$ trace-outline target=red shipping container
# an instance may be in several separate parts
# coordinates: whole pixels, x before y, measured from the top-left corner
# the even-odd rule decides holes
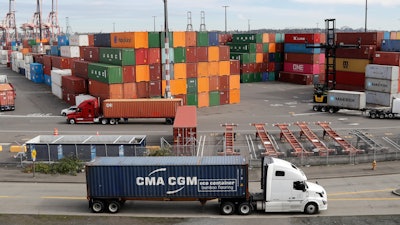
[[[52,68],[65,69],[70,69],[72,68],[72,64],[73,60],[75,60],[74,58],[70,58],[57,56],[52,56]]]
[[[179,106],[177,109],[175,118],[173,126],[173,137],[175,145],[194,145],[193,141],[197,138],[197,110],[195,106]],[[184,148],[189,151],[181,151],[177,149],[179,155],[192,155],[194,149]]]
[[[284,56],[284,62],[300,63],[309,64],[320,64],[323,62],[320,62],[321,56],[322,55],[324,59],[324,54],[312,54],[294,53],[285,53]]]
[[[284,50],[284,43],[275,43],[275,51],[279,53],[282,53]]]
[[[99,56],[100,58],[99,49],[98,47],[84,47],[83,50],[83,58],[85,61],[94,62],[99,62]]]
[[[230,58],[230,48],[229,46],[225,46],[221,45],[220,47],[219,45],[219,61],[228,61]]]
[[[219,76],[210,76],[208,80],[209,80],[209,91],[218,91],[219,89]]]
[[[87,87],[86,80],[82,78],[74,76],[62,76],[62,87],[67,93],[76,94],[86,94],[88,90],[87,91]]]
[[[336,71],[336,85],[342,86],[342,88],[347,88],[344,90],[351,90],[349,89],[356,90],[364,90],[365,88],[365,73],[350,72],[342,71]]]
[[[139,82],[135,83],[137,84],[137,97],[140,98],[149,98],[149,82],[147,81],[141,81],[143,82]]]
[[[197,61],[200,62],[208,62],[208,47],[206,46],[204,47],[197,47],[196,53],[197,57]]]
[[[43,73],[47,75],[50,75],[51,74],[52,64],[52,56],[48,55],[44,55],[43,58]]]
[[[89,62],[81,60],[74,60],[73,63],[73,69],[71,70],[75,71],[73,73],[74,76],[82,77],[80,78],[88,79],[88,66]]]
[[[226,76],[219,76],[219,80],[218,82],[219,86],[219,90],[229,90],[229,83],[230,77],[225,75]]]
[[[297,33],[293,34],[285,34],[285,39],[284,37],[285,43],[291,43],[306,44],[304,43],[313,44],[317,44],[321,43],[321,34],[319,33]]]
[[[229,103],[229,89],[225,89],[227,90],[223,90],[219,92],[220,96],[220,105],[230,104]]]
[[[275,71],[276,65],[276,63],[274,62],[269,62],[268,65],[268,71],[272,71],[270,72]]]
[[[263,53],[263,44],[261,43],[256,43],[256,53]]]
[[[284,71],[286,72],[293,73],[312,74],[319,74],[320,72],[320,65],[318,64],[309,64],[297,63],[285,62],[284,65]]]
[[[89,80],[89,86],[88,84],[89,90],[89,94],[93,96],[98,97],[102,100],[109,99],[122,99],[123,97],[123,84],[109,84],[94,80]]]
[[[344,44],[357,45],[359,40],[361,41],[361,45],[376,45],[378,50],[380,49],[381,43],[384,37],[384,32],[344,32],[342,33],[336,33],[336,40],[338,44]]]
[[[263,53],[263,61],[264,63],[268,63],[269,61],[269,53]]]
[[[197,44],[197,32],[193,31],[186,31],[185,34],[185,46],[196,46]]]
[[[94,45],[94,34],[88,34],[88,38],[89,46],[93,47]]]
[[[374,54],[373,63],[373,64],[388,65],[396,66],[400,66],[400,52],[386,52],[378,51]]]
[[[156,64],[161,62],[161,48],[149,48],[148,60],[148,64]]]
[[[136,82],[131,82],[133,83],[123,83],[123,98],[126,99],[134,99],[138,98],[137,95],[137,89]]]
[[[135,66],[122,66],[122,75],[123,83],[127,83],[134,82],[136,81],[135,70]]]
[[[38,63],[43,64],[43,54],[33,54],[34,62]]]
[[[255,63],[246,63],[242,64],[242,73],[251,73],[255,72]]]
[[[347,58],[366,59],[372,59],[376,50],[376,45],[361,45],[360,48],[337,48],[336,51],[336,57],[341,58]]]
[[[305,85],[309,85],[313,84],[314,75],[312,74],[291,73],[289,73],[291,72],[280,72],[278,77],[278,81],[291,83]]]
[[[70,105],[73,106],[71,105],[76,105],[76,96],[79,94],[69,93],[68,94],[68,90],[62,89],[62,99]]]
[[[160,64],[150,64],[149,67],[150,81],[154,81],[161,80],[162,74],[162,65]]]
[[[187,95],[185,94],[180,94],[176,95],[173,95],[173,98],[177,98],[182,99],[183,103],[183,105],[187,105]]]
[[[233,75],[239,75],[240,73],[240,61],[238,60],[230,60],[230,74]]]
[[[197,47],[187,47],[186,50],[186,62],[189,63],[194,63],[198,62],[197,55]]]
[[[149,50],[148,48],[138,48],[140,49],[135,49],[135,59],[136,65],[146,65],[148,64],[148,60]]]
[[[189,78],[197,78],[197,63],[186,63],[186,77]]]
[[[162,81],[160,80],[156,81],[150,81],[149,84],[149,96],[150,98],[155,97],[162,97]]]

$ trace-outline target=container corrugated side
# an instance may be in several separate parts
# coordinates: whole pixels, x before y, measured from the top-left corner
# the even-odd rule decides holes
[[[173,126],[173,130],[174,144],[176,144],[185,145],[191,141],[192,141],[197,138],[196,128],[197,128],[197,110],[195,106],[179,106],[176,115]]]
[[[385,106],[391,106],[393,97],[394,98],[399,98],[400,96],[400,94],[393,94],[381,92],[371,91],[366,91],[366,102],[369,104],[373,104]]]
[[[129,199],[142,198],[186,198],[190,199],[207,198],[231,198],[246,197],[248,185],[248,175],[247,166],[240,157],[229,160],[219,157],[220,158],[213,157],[208,159],[193,157],[111,157],[107,158],[98,158],[93,162],[87,163],[86,168],[87,196],[91,198],[102,197],[121,197]]]
[[[88,77],[91,79],[98,80],[98,81],[110,84],[117,83],[121,83],[123,82],[122,73],[122,67],[120,66],[106,64],[100,63],[89,63],[88,66]]]
[[[332,106],[343,107],[350,109],[356,109],[356,110],[360,109],[364,109],[366,106],[366,94],[363,92],[346,91],[340,90],[330,90],[332,91],[328,91],[327,103]]]
[[[395,94],[399,93],[399,81],[398,79],[394,80],[387,80],[372,78],[366,78],[365,83],[365,90],[372,91],[383,92],[388,93]]]
[[[120,48],[100,48],[99,51],[99,62],[109,64],[116,65],[120,66],[135,65],[135,51],[134,49]]]
[[[400,73],[399,66],[381,65],[374,64],[370,64],[366,66],[366,69],[365,74],[366,78],[375,78],[389,80],[398,80],[400,77]]]

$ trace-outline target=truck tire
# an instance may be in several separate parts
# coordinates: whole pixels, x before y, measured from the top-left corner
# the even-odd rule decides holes
[[[171,125],[174,123],[174,119],[172,118],[166,118],[166,124]]]
[[[318,207],[316,203],[309,203],[305,206],[304,211],[304,213],[309,214],[316,214],[318,211]]]
[[[388,112],[387,117],[391,119],[395,117],[393,113],[389,113]]]
[[[75,124],[76,123],[75,119],[71,118],[73,119],[69,119],[68,122],[70,124]]]
[[[227,201],[226,202],[222,202],[220,206],[220,213],[223,215],[232,215],[235,211],[235,207],[234,203]]]
[[[379,116],[380,119],[384,119],[385,118],[385,114],[384,113],[380,113]]]
[[[101,124],[105,125],[108,124],[108,119],[101,119]]]
[[[108,203],[108,211],[111,213],[116,213],[120,210],[121,206],[121,204],[117,201],[112,201]]]
[[[251,205],[247,202],[244,202],[240,204],[238,208],[238,213],[241,215],[247,215],[251,214],[252,210],[252,209]]]
[[[321,108],[321,112],[327,112],[328,111],[328,107],[326,106],[322,106]]]
[[[109,121],[110,124],[113,125],[117,124],[117,120],[113,118],[112,117]]]
[[[320,111],[320,106],[316,105],[313,106],[313,111],[317,112]]]
[[[371,113],[369,114],[370,118],[375,119],[377,117],[375,113]]]
[[[92,212],[96,213],[100,213],[104,212],[104,210],[105,206],[103,201],[98,200],[94,200],[91,206]]]

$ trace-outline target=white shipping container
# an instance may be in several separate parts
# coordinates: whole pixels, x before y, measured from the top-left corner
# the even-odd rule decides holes
[[[77,106],[81,103],[86,100],[93,99],[97,98],[96,97],[89,95],[84,94],[80,94],[80,95],[75,96],[75,101]]]
[[[33,63],[34,62],[33,57],[32,55],[25,55],[24,59],[24,63],[27,64]]]
[[[59,86],[62,87],[62,76],[71,76],[71,70],[69,69],[62,70],[58,69],[54,70],[55,69],[51,70],[51,74],[52,84],[54,83],[54,84]]]
[[[53,81],[51,87],[53,95],[57,96],[60,99],[62,99],[62,90],[61,86],[58,85],[53,83]]]
[[[372,64],[368,64],[366,67],[365,77],[368,78],[373,78],[389,80],[398,80],[400,77],[400,73],[399,66],[382,65]]]
[[[400,94],[393,94],[381,92],[370,91],[366,91],[366,98],[367,104],[373,104],[378,105],[391,107],[392,99],[400,97]]]
[[[366,78],[365,81],[365,90],[371,91],[382,92],[387,93],[396,94],[400,92],[399,87],[399,82],[400,80],[396,79],[397,80],[389,80],[370,78]]]
[[[328,95],[327,100],[328,105],[333,106],[341,107],[351,109],[357,109],[355,110],[366,108],[366,94],[363,92],[348,91],[340,90],[330,90],[332,91],[328,91]]]
[[[79,46],[61,46],[60,49],[60,54],[62,57],[75,58],[80,57],[80,50]]]
[[[400,98],[396,98],[394,99],[393,100],[393,105],[392,112],[395,113],[400,113]]]
[[[89,39],[88,35],[73,35],[69,37],[69,45],[72,46],[89,46]]]

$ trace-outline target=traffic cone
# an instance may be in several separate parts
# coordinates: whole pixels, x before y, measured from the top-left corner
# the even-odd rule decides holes
[[[99,136],[99,132],[97,130],[96,135]]]
[[[53,132],[54,136],[56,136],[58,135],[58,129],[56,128],[54,128],[54,134]]]

